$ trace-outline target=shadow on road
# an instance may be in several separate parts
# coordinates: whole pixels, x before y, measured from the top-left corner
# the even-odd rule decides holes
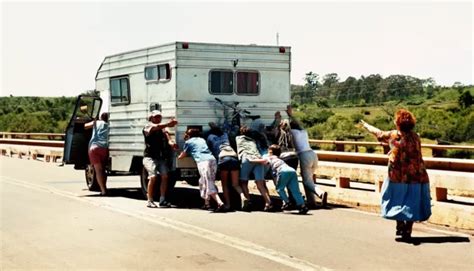
[[[409,239],[396,238],[395,240],[398,242],[401,242],[415,245],[419,245],[425,243],[469,243],[470,239],[466,237],[452,236],[438,236],[434,237],[413,237]]]
[[[175,187],[170,195],[168,199],[175,208],[192,209],[200,209],[204,203],[203,199],[201,199],[199,191],[197,187]],[[143,201],[145,206],[145,199],[140,188],[122,187],[120,188],[109,188],[108,193],[106,197],[121,197],[130,199]],[[252,207],[250,211],[263,211],[264,206],[265,204],[262,197],[256,194],[251,194]],[[232,190],[231,190],[231,211],[240,211],[241,204],[239,195]],[[313,206],[308,214],[310,214],[319,210],[327,210],[343,208],[351,208],[346,206],[332,204],[325,207],[319,205]],[[274,207],[272,212],[282,212],[281,208],[283,204],[279,197],[272,196],[272,202]],[[96,192],[90,192],[94,194],[83,195],[85,197],[105,197]],[[214,201],[211,201],[211,205],[214,209],[217,207]],[[287,214],[292,214],[297,212],[284,212]],[[222,200],[223,198],[222,193],[219,193]]]

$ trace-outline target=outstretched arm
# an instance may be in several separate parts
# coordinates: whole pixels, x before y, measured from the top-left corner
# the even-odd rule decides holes
[[[269,162],[265,159],[250,159],[249,161],[253,163],[267,164]]]
[[[184,151],[183,151],[179,154],[178,159],[183,159],[181,158],[187,157],[187,153]]]
[[[302,124],[298,119],[293,116],[293,111],[291,105],[288,105],[287,108],[286,112],[290,119],[293,123],[297,124],[301,130],[305,128],[303,126]]]
[[[363,120],[361,119],[359,123],[361,124],[363,128],[364,128],[370,133],[376,136],[379,141],[386,141],[389,139],[391,132],[389,131],[383,131],[367,123]]]
[[[84,124],[84,129],[87,130],[92,128],[96,120],[93,120]]]
[[[155,124],[151,123],[146,126],[144,130],[146,134],[147,134],[151,133],[155,131],[164,129],[167,127],[173,127],[178,123],[176,119],[172,118],[166,123]]]

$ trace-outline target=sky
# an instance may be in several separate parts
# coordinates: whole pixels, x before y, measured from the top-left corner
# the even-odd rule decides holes
[[[409,75],[422,79],[433,78],[438,85],[450,86],[457,82],[467,85],[473,85],[473,3],[469,1],[462,2],[418,1],[373,1],[369,2],[353,1],[218,1],[211,2],[201,1],[75,1],[48,2],[36,1],[22,2],[1,0],[1,47],[2,55],[0,96],[76,96],[81,93],[95,88],[95,74],[105,56],[127,51],[178,41],[270,45],[276,45],[278,32],[280,45],[292,47],[292,59],[291,84],[304,84],[304,75],[311,71],[322,76],[329,73],[337,73],[342,81],[351,76],[358,78],[378,73],[384,77],[395,74]]]

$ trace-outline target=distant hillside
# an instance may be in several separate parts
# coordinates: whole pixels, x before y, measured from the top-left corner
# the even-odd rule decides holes
[[[73,110],[76,97],[0,97],[0,131],[13,132],[18,132],[37,133],[41,132],[50,133],[63,133],[71,116]]]
[[[361,118],[383,130],[394,129],[393,120],[394,113],[400,108],[406,108],[413,112],[417,119],[416,131],[422,136],[424,142],[434,143],[439,142],[458,144],[474,144],[474,109],[472,96],[474,96],[474,87],[456,84],[452,87],[441,87],[412,77],[394,76],[384,79],[379,76],[363,77],[359,79],[349,78],[343,82],[339,82],[334,74],[324,77],[323,81],[319,83],[319,76],[308,72],[305,86],[292,86],[292,105],[297,108],[297,115],[308,128],[311,138],[337,140],[352,140],[356,138],[360,140],[374,141],[374,138],[357,125]],[[370,93],[374,98],[364,96],[365,86],[372,86]],[[458,150],[459,156],[465,157],[467,155]],[[454,152],[452,156],[458,155]]]

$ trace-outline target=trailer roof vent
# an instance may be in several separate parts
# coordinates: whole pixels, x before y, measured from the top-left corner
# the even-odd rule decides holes
[[[280,53],[285,53],[286,49],[285,51],[285,47],[280,47],[279,50]]]
[[[188,49],[189,47],[189,43],[185,42],[187,43],[182,43],[182,48],[184,49]]]

